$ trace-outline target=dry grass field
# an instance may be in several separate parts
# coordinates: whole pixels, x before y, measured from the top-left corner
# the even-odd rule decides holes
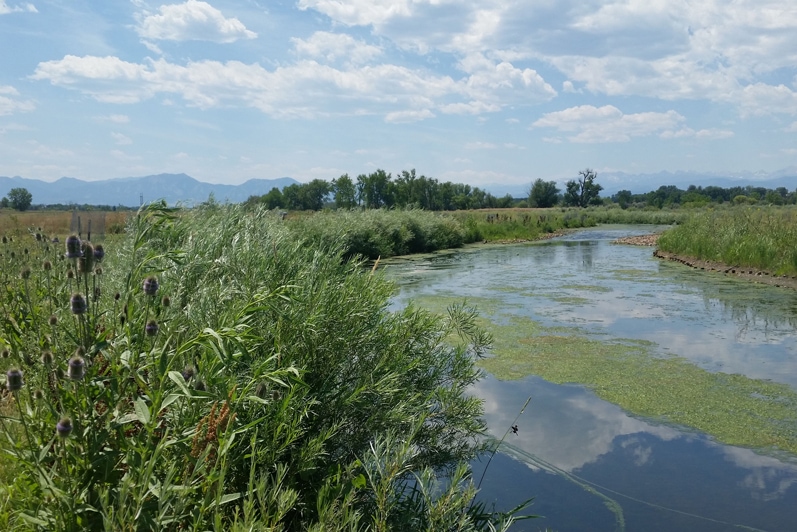
[[[102,233],[108,234],[121,232],[124,228],[128,217],[136,211],[78,211],[76,215],[71,211],[28,211],[20,212],[9,209],[1,209],[0,214],[0,234],[11,236],[25,234],[31,232],[40,232],[50,237],[62,237],[78,231],[72,227],[73,217],[79,216],[81,220],[81,232],[85,235],[88,230],[88,221],[94,218],[93,227],[95,234]],[[104,224],[99,224],[100,217],[104,218]],[[104,231],[100,229],[104,225]]]

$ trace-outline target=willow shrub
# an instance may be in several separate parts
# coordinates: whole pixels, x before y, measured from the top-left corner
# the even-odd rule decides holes
[[[681,224],[665,232],[658,241],[658,246],[661,250],[707,260],[722,262],[731,266],[753,267],[779,274],[797,275],[797,210],[790,206],[778,207],[774,206],[762,207],[739,206],[709,210],[696,213]]]
[[[472,311],[454,307],[442,318],[412,307],[393,313],[387,307],[393,288],[382,276],[345,257],[340,242],[325,245],[302,240],[263,210],[249,214],[234,206],[214,206],[180,214],[157,205],[142,210],[131,223],[124,244],[104,254],[75,238],[56,246],[40,235],[2,244],[2,342],[6,393],[0,405],[3,439],[2,525],[7,529],[76,530],[482,530],[507,527],[513,516],[490,513],[473,501],[475,492],[466,463],[481,451],[481,403],[465,391],[479,376],[473,360],[482,354],[489,339],[475,327]]]
[[[346,257],[362,256],[371,259],[461,247],[465,241],[465,230],[456,220],[443,214],[419,209],[370,209],[372,210],[326,211],[289,221],[288,225],[298,237],[315,243],[338,242]]]

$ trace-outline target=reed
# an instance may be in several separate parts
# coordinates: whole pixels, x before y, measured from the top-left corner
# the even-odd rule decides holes
[[[750,267],[766,271],[776,275],[797,275],[797,209],[792,206],[777,206],[757,207],[737,206],[720,209],[701,211],[663,234],[658,241],[658,246],[661,250],[700,259],[721,262],[729,266]]]

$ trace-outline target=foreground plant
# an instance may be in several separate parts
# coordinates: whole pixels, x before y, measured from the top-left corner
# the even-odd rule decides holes
[[[472,361],[484,352],[489,338],[473,327],[474,313],[456,307],[443,319],[411,307],[395,313],[387,308],[393,287],[356,261],[345,260],[340,245],[308,245],[288,235],[280,224],[266,221],[265,212],[245,213],[234,206],[179,213],[159,204],[141,210],[118,249],[103,249],[70,237],[63,249],[43,239],[28,253],[5,249],[0,274],[5,280],[2,336],[7,392],[0,406],[4,450],[12,459],[2,465],[6,503],[1,518],[10,528],[60,530],[246,529],[291,530],[504,529],[513,518],[470,504],[474,491],[465,462],[481,451],[481,403],[465,391],[480,376]],[[9,271],[28,267],[31,274],[14,276]]]

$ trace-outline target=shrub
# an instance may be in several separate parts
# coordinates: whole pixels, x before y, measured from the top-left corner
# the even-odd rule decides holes
[[[6,528],[38,528],[51,530],[256,529],[281,530],[449,529],[474,530],[508,526],[512,516],[493,514],[471,503],[475,492],[465,462],[481,451],[481,403],[465,391],[480,376],[473,363],[490,340],[473,326],[473,312],[453,307],[444,319],[412,307],[394,313],[387,309],[393,287],[381,276],[348,259],[340,241],[311,244],[262,211],[246,214],[239,207],[210,205],[190,212],[174,211],[158,205],[145,208],[131,221],[124,244],[98,259],[89,244],[70,241],[70,260],[44,240],[32,242],[29,254],[8,251],[20,242],[5,242],[2,348],[7,394],[3,400],[3,450],[12,460],[3,467]]]

